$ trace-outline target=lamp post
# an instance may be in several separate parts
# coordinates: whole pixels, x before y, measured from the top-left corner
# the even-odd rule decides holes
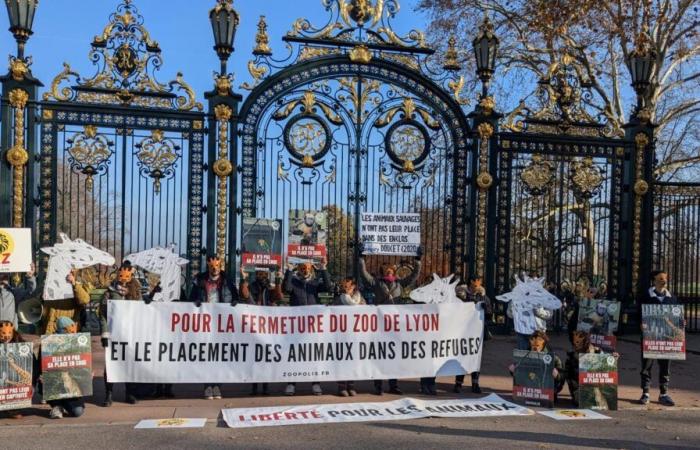
[[[494,32],[493,25],[486,16],[479,28],[479,33],[472,42],[475,55],[477,74],[482,83],[482,99],[488,95],[488,88],[491,78],[495,71],[495,63],[499,45],[499,41]]]
[[[6,4],[10,23],[10,29],[17,43],[17,58],[24,59],[24,47],[29,38],[32,33],[32,29],[35,12],[38,5],[38,0],[6,0]]]
[[[211,10],[209,15],[215,42],[214,48],[221,62],[221,77],[227,74],[227,62],[234,49],[233,44],[240,18],[238,13],[233,7],[232,0],[218,0],[217,5]]]
[[[650,83],[651,74],[656,57],[655,53],[649,47],[648,39],[644,33],[640,33],[637,42],[636,48],[631,52],[628,63],[631,79],[631,84],[637,95],[637,106],[635,115],[639,113],[641,109],[646,106],[646,96]]]

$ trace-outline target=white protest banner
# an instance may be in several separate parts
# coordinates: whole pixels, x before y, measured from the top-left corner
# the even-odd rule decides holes
[[[0,273],[21,272],[29,272],[31,267],[32,258],[31,229],[27,228],[0,228]]]
[[[364,247],[364,254],[415,256],[420,245],[421,231],[420,213],[379,213],[367,212],[361,214],[361,237]]]
[[[588,409],[575,409],[567,410],[554,410],[538,411],[538,413],[556,420],[601,420],[610,419],[610,417]]]
[[[222,409],[222,416],[227,425],[232,428],[290,425],[400,420],[434,417],[466,418],[473,417],[522,416],[534,414],[530,409],[506,401],[494,393],[481,399],[426,400],[407,398],[386,402],[331,404],[227,409]]]
[[[424,377],[470,373],[480,369],[482,350],[483,311],[477,311],[473,303],[428,304],[424,305],[342,306],[268,307],[240,304],[234,307],[227,304],[203,304],[199,308],[191,303],[153,303],[109,301],[108,312],[111,339],[105,353],[109,382],[174,383],[221,383],[327,381]]]

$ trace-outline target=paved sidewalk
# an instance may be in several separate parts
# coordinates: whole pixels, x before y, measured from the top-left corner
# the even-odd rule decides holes
[[[104,363],[104,354],[97,337],[93,341],[93,361],[95,368],[94,387],[95,395],[87,400],[86,414],[79,419],[67,419],[55,421],[48,418],[48,406],[37,404],[31,409],[21,411],[24,417],[18,419],[0,419],[2,426],[32,425],[37,426],[100,424],[133,424],[142,419],[158,419],[174,417],[203,417],[216,421],[222,408],[323,403],[338,403],[352,401],[389,401],[399,397],[386,394],[382,397],[372,396],[372,383],[365,381],[358,384],[359,395],[351,399],[336,397],[336,383],[323,383],[325,395],[319,397],[311,395],[310,383],[298,384],[298,394],[292,398],[283,395],[284,384],[274,384],[270,385],[272,396],[249,397],[250,386],[242,384],[227,384],[223,388],[224,399],[208,401],[201,398],[202,390],[198,385],[175,385],[176,399],[141,400],[136,406],[123,403],[123,386],[115,386],[115,404],[110,408],[101,407],[104,390],[102,375]],[[654,410],[665,409],[656,403],[657,391],[655,383],[652,390],[652,402],[647,408],[635,403],[639,396],[640,345],[638,336],[625,336],[619,342],[620,363],[619,372],[619,410]],[[697,379],[700,372],[700,335],[689,335],[687,361],[672,362],[671,393],[677,404],[676,409],[700,410],[700,384]],[[510,362],[510,356],[515,345],[515,337],[497,336],[485,343],[485,352],[482,365],[481,385],[484,393],[495,392],[506,398],[510,397],[512,382],[506,368]],[[465,397],[479,397],[470,393],[468,376],[463,395],[452,394],[452,377],[438,378],[439,395],[444,398]],[[569,346],[567,336],[562,333],[552,335],[551,348],[563,359]],[[399,384],[406,396],[425,398],[418,394],[418,380],[401,380]],[[571,407],[568,390],[565,386],[559,399],[557,407]],[[654,382],[658,379],[655,371]]]

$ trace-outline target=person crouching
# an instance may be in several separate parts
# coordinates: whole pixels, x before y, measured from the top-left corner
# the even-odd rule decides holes
[[[85,410],[85,403],[83,397],[65,399],[48,401],[48,403],[51,407],[50,418],[55,419],[60,419],[64,417],[65,414],[76,418],[82,416]],[[56,334],[74,334],[78,332],[78,325],[70,318],[62,315],[56,322]]]

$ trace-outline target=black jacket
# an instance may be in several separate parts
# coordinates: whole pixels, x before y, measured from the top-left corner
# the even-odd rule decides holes
[[[219,303],[229,303],[232,305],[236,305],[239,300],[238,292],[235,287],[235,284],[227,277],[225,273],[221,272],[220,276],[221,282],[219,288]],[[199,304],[207,302],[205,283],[209,275],[208,272],[202,272],[197,275],[194,280],[193,287],[190,294],[190,301]]]
[[[327,270],[319,270],[317,275],[308,279],[302,279],[291,271],[287,270],[284,277],[283,284],[284,292],[290,295],[290,306],[297,306],[314,305],[319,303],[319,299],[318,294],[322,292],[330,292],[332,289],[332,284]]]

